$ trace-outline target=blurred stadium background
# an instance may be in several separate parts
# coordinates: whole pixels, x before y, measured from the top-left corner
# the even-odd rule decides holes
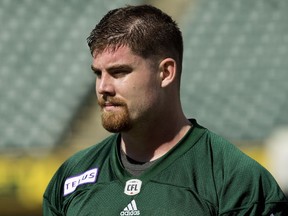
[[[134,4],[148,3],[159,7],[174,17],[182,28],[185,46],[184,59],[184,69],[181,95],[185,112],[188,117],[194,117],[203,125],[227,138],[249,155],[258,161],[272,173],[284,191],[288,192],[288,110],[288,0],[192,0],[167,1],[163,0],[132,0],[128,1],[112,0],[108,1],[100,0],[68,1],[46,0],[42,1],[24,0],[0,0],[0,175],[0,216],[20,215],[41,215],[42,193],[53,174],[63,161],[76,151],[96,143],[108,135],[103,129],[100,123],[94,90],[94,76],[90,71],[91,58],[86,43],[86,38],[99,19],[110,9],[127,4]]]

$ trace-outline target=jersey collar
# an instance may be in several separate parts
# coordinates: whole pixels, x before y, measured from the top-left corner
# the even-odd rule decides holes
[[[182,155],[195,145],[199,139],[203,136],[207,129],[199,125],[195,119],[191,119],[189,120],[193,125],[181,140],[170,150],[163,156],[154,164],[146,170],[139,176],[135,178],[142,180],[143,182],[147,181],[152,178],[166,168]],[[125,170],[121,162],[120,155],[120,145],[121,135],[117,133],[117,138],[114,140],[111,153],[112,153],[111,158],[111,163],[113,172],[120,181],[125,182],[129,179],[134,178],[130,173]]]

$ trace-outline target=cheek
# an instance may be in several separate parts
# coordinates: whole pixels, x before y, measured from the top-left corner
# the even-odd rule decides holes
[[[121,83],[121,88],[118,88],[118,92],[120,96],[124,96],[123,97],[126,101],[129,110],[137,112],[136,109],[141,110],[146,110],[150,108],[148,107],[154,107],[157,102],[161,89],[160,90],[161,87],[155,75],[147,74],[147,76],[141,76],[129,77],[129,81],[128,79]]]
[[[99,95],[98,90],[98,84],[99,86],[97,79],[95,81],[95,92],[98,98]]]
[[[155,86],[144,86],[138,87],[140,86],[134,86],[132,89],[131,93],[130,91],[130,101],[128,98],[128,108],[129,106],[129,102],[132,110],[134,109],[140,111],[142,111],[152,109],[157,105],[158,96],[159,92]]]

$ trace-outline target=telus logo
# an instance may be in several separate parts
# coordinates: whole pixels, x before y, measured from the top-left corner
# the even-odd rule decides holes
[[[84,173],[77,176],[70,177],[65,180],[64,187],[64,196],[65,196],[75,191],[78,186],[84,184],[91,183],[95,183],[96,181],[97,176],[98,172],[98,168],[94,168],[94,169],[89,170],[85,172]]]

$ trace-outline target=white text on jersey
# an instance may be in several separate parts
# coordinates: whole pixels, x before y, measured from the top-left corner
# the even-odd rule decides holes
[[[84,173],[77,176],[67,178],[64,184],[64,196],[65,196],[75,191],[78,186],[84,184],[97,182],[96,181],[98,170],[98,168],[94,168],[94,169],[89,170],[85,172]]]

